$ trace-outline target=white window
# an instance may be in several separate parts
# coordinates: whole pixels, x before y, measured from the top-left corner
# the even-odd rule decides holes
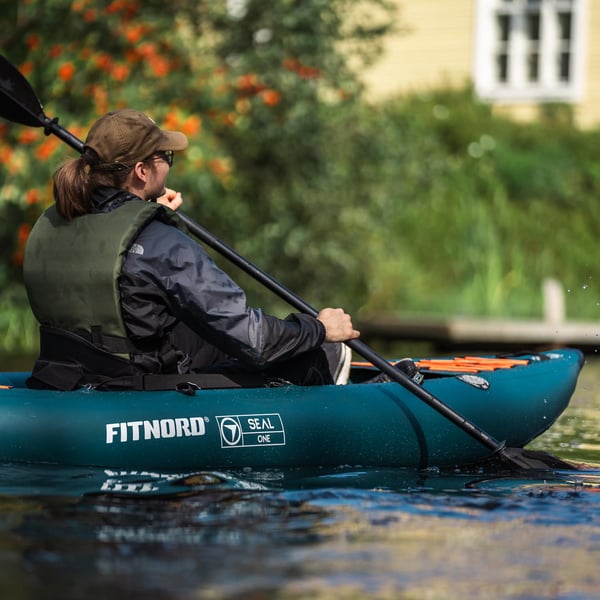
[[[475,88],[480,97],[487,100],[504,102],[553,101],[576,101],[581,98],[583,90],[586,8],[586,0],[477,0],[475,56]]]

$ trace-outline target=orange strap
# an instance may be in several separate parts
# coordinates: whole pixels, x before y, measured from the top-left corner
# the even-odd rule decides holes
[[[505,358],[465,356],[467,357],[455,357],[451,359],[425,359],[415,363],[419,369],[427,369],[431,371],[453,371],[468,372],[491,371],[526,365],[530,362],[524,359],[517,359]]]
[[[415,363],[420,370],[453,372],[472,373],[476,373],[482,371],[491,371],[519,366],[527,365],[530,360],[522,359],[501,358],[493,357],[486,357],[466,356],[464,357],[456,357],[448,359],[424,359],[420,360]],[[352,365],[358,367],[365,367],[374,366],[369,362],[353,362]]]

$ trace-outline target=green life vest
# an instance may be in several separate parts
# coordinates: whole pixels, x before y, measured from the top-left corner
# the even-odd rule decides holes
[[[131,198],[113,211],[105,213],[94,213],[80,216],[68,222],[61,217],[54,206],[46,210],[34,225],[26,246],[23,270],[24,280],[32,310],[37,320],[43,325],[93,337],[93,333],[99,331],[104,335],[124,339],[127,335],[121,312],[118,282],[126,254],[140,231],[149,221],[165,214],[163,206]]]
[[[29,387],[71,390],[83,385],[106,389],[160,390],[175,389],[187,394],[201,388],[254,387],[266,385],[263,376],[244,373],[177,373],[182,354],[171,345],[169,337],[157,342],[157,348],[139,349],[128,339],[120,308],[119,279],[126,255],[140,231],[154,218],[186,230],[176,215],[170,215],[163,206],[131,198],[111,212],[84,215],[67,222],[59,215],[54,206],[46,210],[35,224],[27,243],[24,261],[24,278],[32,310],[40,324],[40,355],[28,380]],[[156,365],[161,365],[165,370],[155,371]]]

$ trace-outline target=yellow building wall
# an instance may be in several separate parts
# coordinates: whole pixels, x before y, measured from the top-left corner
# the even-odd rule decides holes
[[[397,0],[399,32],[389,36],[384,48],[384,54],[376,64],[362,75],[372,98],[380,98],[439,86],[444,83],[457,86],[471,80],[473,48],[474,0]]]
[[[448,85],[457,87],[473,81],[476,0],[395,0],[398,7],[398,32],[389,36],[381,59],[361,75],[367,87],[369,99],[376,100],[407,93],[422,91]],[[588,13],[584,60],[586,73],[581,102],[574,105],[575,115],[580,125],[585,127],[600,126],[600,0],[587,0]],[[529,120],[537,116],[538,110],[535,104],[512,104],[499,106],[498,110],[518,118]]]
[[[585,70],[586,74],[583,100],[577,110],[578,120],[582,126],[600,126],[600,2],[597,0],[588,0],[588,13],[587,46],[586,66]]]

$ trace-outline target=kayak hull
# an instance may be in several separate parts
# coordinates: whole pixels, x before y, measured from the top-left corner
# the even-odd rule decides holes
[[[423,468],[471,465],[490,458],[490,450],[396,383],[352,384],[340,386],[199,390],[192,396],[175,391],[147,392],[105,392],[84,389],[68,392],[25,389],[26,373],[2,373],[0,383],[7,388],[0,390],[0,460],[94,466],[135,470],[186,471],[204,469],[221,469],[362,466]],[[573,393],[583,361],[580,351],[565,349],[543,353],[544,360],[532,360],[526,365],[463,377],[460,373],[438,374],[422,382],[426,390],[493,437],[513,447],[522,447],[546,431],[566,408]]]

